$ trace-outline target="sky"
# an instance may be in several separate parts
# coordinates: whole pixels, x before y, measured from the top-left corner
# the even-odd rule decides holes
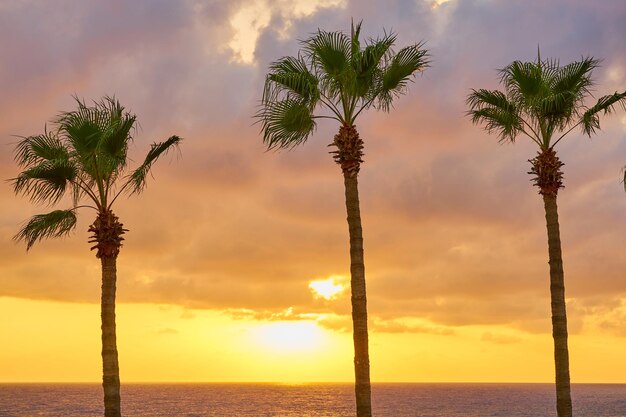
[[[621,0],[586,1],[580,0],[305,0],[69,1],[5,0],[0,7],[0,178],[11,179],[19,173],[12,154],[17,137],[41,133],[57,114],[74,108],[73,94],[88,101],[114,94],[140,121],[130,158],[137,164],[152,144],[175,134],[184,138],[179,154],[160,159],[144,194],[116,201],[115,211],[128,231],[118,262],[117,318],[122,382],[194,381],[351,381],[353,377],[350,312],[348,238],[341,172],[327,151],[338,126],[326,120],[304,145],[290,151],[266,152],[255,120],[269,63],[286,55],[297,55],[300,43],[318,29],[349,31],[351,19],[363,22],[362,35],[375,38],[386,30],[397,33],[397,47],[424,41],[432,62],[388,113],[369,110],[356,123],[365,145],[365,159],[359,178],[367,280],[372,378],[373,382],[551,382],[553,377],[547,246],[543,204],[527,173],[537,146],[522,138],[514,144],[502,144],[468,119],[465,99],[472,88],[498,88],[498,70],[514,60],[535,60],[538,51],[565,64],[589,55],[602,60],[594,75],[596,97],[626,90],[626,4]],[[36,244],[30,251],[11,239],[29,216],[51,210],[14,195],[9,181],[0,182],[0,382],[100,381],[100,265],[86,240],[94,212],[80,212],[77,230],[68,237]],[[558,196],[566,284],[572,382],[626,382],[626,220],[626,194],[619,177],[626,162],[626,113],[621,109],[602,119],[600,133],[590,139],[576,130],[556,149],[564,163],[565,187]]]

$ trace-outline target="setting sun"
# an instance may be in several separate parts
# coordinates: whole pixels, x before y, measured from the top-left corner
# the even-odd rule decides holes
[[[260,346],[272,351],[289,352],[298,352],[314,350],[322,346],[326,338],[324,333],[313,321],[295,321],[293,322],[278,322],[260,326],[252,331],[255,337],[258,341]]]
[[[341,293],[346,288],[343,284],[335,282],[338,280],[342,280],[343,277],[332,276],[327,279],[323,280],[316,280],[309,283],[309,287],[313,292],[316,298],[323,298],[327,300],[333,299]]]

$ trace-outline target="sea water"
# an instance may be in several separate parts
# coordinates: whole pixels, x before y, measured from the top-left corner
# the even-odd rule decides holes
[[[123,384],[122,389],[122,412],[125,417],[346,417],[355,415],[353,386],[349,384],[307,384],[297,385],[275,384],[208,384]],[[371,391],[374,417],[556,417],[554,386],[549,384],[400,384],[374,384]],[[103,415],[102,387],[97,384],[0,384],[0,417],[98,417]],[[626,384],[573,384],[572,389],[574,415],[578,417],[626,417]]]

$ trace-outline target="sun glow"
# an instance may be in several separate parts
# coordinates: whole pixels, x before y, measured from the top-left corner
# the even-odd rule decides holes
[[[441,5],[451,0],[435,0],[430,2],[432,11],[433,10],[437,8]]]
[[[343,284],[335,282],[342,279],[342,277],[331,276],[327,279],[323,280],[316,280],[309,283],[309,287],[312,291],[316,298],[323,298],[329,300],[337,297],[340,293],[344,291],[345,287]]]
[[[319,348],[324,344],[326,337],[323,331],[313,321],[295,321],[291,322],[278,322],[260,326],[254,330],[255,338],[259,341],[260,345],[272,351],[289,352],[298,352],[314,350]]]

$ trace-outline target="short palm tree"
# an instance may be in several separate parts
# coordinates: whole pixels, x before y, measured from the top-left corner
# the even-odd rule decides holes
[[[97,217],[88,230],[93,234],[90,240],[102,265],[101,318],[104,403],[106,417],[121,417],[119,372],[116,339],[115,308],[116,282],[116,260],[126,231],[111,208],[121,193],[135,194],[142,191],[153,163],[162,155],[178,145],[182,139],[174,135],[162,143],[153,143],[142,164],[132,171],[128,171],[128,146],[132,142],[136,117],[125,110],[115,98],[106,97],[90,106],[77,99],[78,110],[63,113],[52,122],[58,129],[34,136],[24,137],[16,146],[16,161],[23,170],[12,182],[16,193],[28,196],[35,203],[57,204],[68,193],[71,197],[71,208],[33,216],[16,235],[15,239],[25,241],[28,250],[40,239],[65,236],[76,227],[78,209],[85,208],[94,209]]]
[[[350,242],[351,274],[351,295],[353,324],[356,408],[358,417],[371,416],[366,293],[362,230],[359,202],[357,177],[362,163],[364,143],[355,126],[356,119],[363,111],[372,107],[386,111],[390,110],[393,100],[406,91],[408,82],[416,72],[424,70],[428,66],[427,52],[421,43],[405,47],[394,53],[392,49],[397,35],[389,33],[378,39],[369,39],[363,48],[359,39],[361,24],[352,27],[350,35],[339,32],[328,32],[320,30],[310,38],[302,42],[302,51],[295,57],[284,57],[270,64],[269,72],[266,79],[260,110],[256,116],[261,124],[264,142],[270,149],[291,148],[306,141],[314,131],[318,119],[333,119],[339,123],[339,130],[330,146],[337,148],[332,153],[335,161],[341,168],[344,177],[345,193]]]
[[[538,155],[530,161],[534,185],[538,187],[544,202],[548,238],[552,316],[556,378],[557,412],[559,417],[572,417],[570,388],[568,340],[563,268],[557,206],[557,193],[562,186],[562,163],[556,155],[555,145],[574,129],[581,128],[583,133],[590,136],[600,129],[599,113],[611,113],[617,103],[625,104],[626,92],[603,96],[589,108],[584,104],[592,85],[591,72],[598,66],[598,61],[592,58],[585,58],[564,66],[553,60],[542,60],[539,54],[536,62],[525,62],[515,61],[500,71],[501,81],[504,86],[504,91],[479,89],[472,91],[467,100],[470,109],[468,113],[474,123],[482,123],[489,133],[497,133],[502,142],[514,142],[518,136],[526,136],[539,147]]]

